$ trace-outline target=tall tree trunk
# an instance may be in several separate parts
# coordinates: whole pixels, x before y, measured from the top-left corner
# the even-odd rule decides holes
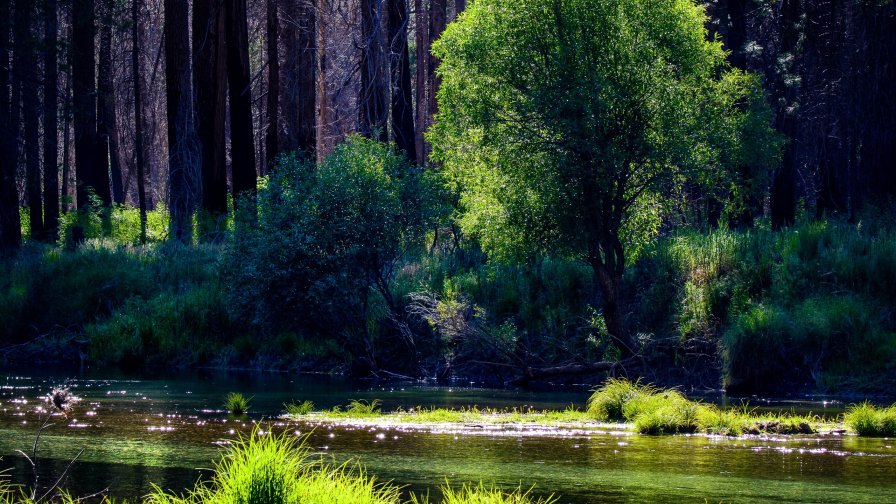
[[[247,191],[255,193],[257,181],[254,144],[250,69],[249,64],[246,0],[227,0],[227,67],[231,121],[232,189],[235,205],[242,193]]]
[[[142,75],[140,68],[140,53],[142,45],[140,33],[140,24],[142,5],[142,0],[132,0],[132,23],[131,30],[132,48],[131,61],[133,81],[134,107],[134,148],[135,164],[137,175],[137,194],[141,225],[141,243],[145,243],[147,236],[147,208],[145,186],[145,164],[143,116],[143,94],[141,81]]]
[[[602,313],[609,335],[625,357],[633,355],[638,351],[637,343],[626,330],[621,298],[622,290],[622,276],[624,269],[624,250],[619,239],[605,234],[603,239],[589,247],[589,260],[593,274],[593,307]]]
[[[65,86],[63,90],[63,126],[62,130],[63,140],[63,146],[62,151],[63,157],[62,162],[61,187],[60,191],[62,212],[68,213],[71,210],[73,199],[70,186],[71,174],[71,138],[72,106],[71,80],[70,76],[65,79]]]
[[[95,40],[95,9],[94,0],[73,0],[72,12],[73,16],[72,28],[73,76],[73,114],[74,120],[77,205],[79,209],[85,209],[89,205],[88,194],[91,189],[106,206],[111,202],[111,197],[108,171],[103,169],[106,165],[98,158],[97,119]]]
[[[52,243],[58,239],[59,217],[60,212],[59,197],[58,140],[58,68],[57,55],[58,19],[57,0],[44,0],[44,37],[45,41],[44,74],[44,153],[43,157],[45,230],[46,239]]]
[[[26,176],[26,193],[29,212],[29,225],[32,240],[43,240],[43,217],[40,164],[39,123],[40,110],[37,90],[39,83],[36,61],[36,41],[33,33],[34,5],[29,2],[17,2],[15,13],[16,35],[14,53],[14,74],[21,82],[23,133]]]
[[[388,115],[385,100],[386,77],[383,73],[382,53],[383,53],[382,35],[383,0],[360,0],[361,6],[361,60],[360,64],[361,80],[361,88],[359,108],[359,117],[360,133],[364,136],[382,141],[388,141],[388,133],[387,129]]]
[[[165,0],[164,29],[166,69],[168,139],[169,161],[169,180],[170,238],[183,243],[192,243],[192,229],[191,216],[195,210],[198,190],[200,182],[199,178],[198,149],[195,133],[191,80],[188,5],[188,0]]]
[[[21,241],[21,228],[18,206],[18,192],[16,184],[16,174],[15,149],[11,136],[10,73],[9,67],[11,16],[10,0],[0,0],[0,254],[6,254],[17,249]]]
[[[441,79],[436,72],[440,61],[431,51],[432,44],[438,39],[446,28],[447,16],[447,0],[430,0],[430,15],[429,19],[430,23],[429,31],[428,58],[429,65],[428,72],[429,102],[426,113],[426,131],[434,122],[434,118],[438,110],[437,95],[441,83]],[[426,155],[428,161],[431,151],[431,145],[427,142],[425,143]]]
[[[98,119],[97,130],[99,146],[100,168],[104,169],[107,165],[111,178],[112,200],[117,204],[124,204],[124,196],[117,124],[117,119],[112,71],[112,20],[114,4],[114,0],[102,0],[102,10],[100,37],[97,110]]]
[[[207,212],[211,222],[217,222],[227,211],[227,189],[225,139],[226,82],[225,8],[222,0],[194,0],[193,5],[193,54],[196,100],[197,130],[201,151],[202,196],[201,201],[202,209]]]
[[[300,4],[297,13],[297,57],[296,104],[298,110],[296,128],[298,141],[297,149],[313,160],[317,141],[316,115],[317,111],[317,70],[318,66],[317,29],[317,12],[314,0],[299,0]]]
[[[429,104],[427,89],[429,82],[428,76],[429,62],[429,22],[424,0],[415,0],[414,5],[415,40],[416,46],[416,127],[415,140],[417,165],[424,166],[428,160],[426,143],[423,135],[427,127],[427,111]]]
[[[771,189],[771,218],[774,229],[794,223],[795,218],[796,200],[797,157],[795,152],[796,128],[794,113],[790,109],[790,104],[795,103],[798,98],[798,90],[788,86],[783,82],[784,76],[778,76],[775,83],[779,96],[786,104],[778,109],[776,120],[776,128],[790,140],[785,147],[782,164],[773,178]],[[799,43],[800,35],[798,25],[802,12],[800,0],[783,0],[781,10],[781,54],[791,56]]]
[[[466,9],[467,1],[468,0],[455,0],[455,15],[458,16]]]
[[[391,69],[391,113],[393,138],[398,148],[403,151],[409,160],[416,161],[417,157],[413,109],[413,103],[408,42],[409,14],[407,0],[387,0],[389,5],[388,16],[388,33],[390,45]]]
[[[265,137],[265,161],[262,168],[266,170],[275,162],[279,152],[279,113],[280,77],[279,36],[278,0],[267,0],[266,24],[267,38],[266,43],[268,67],[267,123]]]

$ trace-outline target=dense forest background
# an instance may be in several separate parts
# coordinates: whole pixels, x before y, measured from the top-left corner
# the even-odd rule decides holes
[[[446,378],[457,373],[488,375],[500,381],[564,380],[594,372],[650,374],[657,380],[736,389],[883,389],[894,381],[896,274],[892,203],[896,188],[896,6],[888,0],[718,0],[704,4],[706,37],[722,40],[731,67],[760,75],[770,124],[782,139],[776,163],[741,166],[721,195],[685,183],[675,205],[662,207],[657,239],[626,251],[625,274],[618,280],[619,316],[604,320],[592,309],[608,301],[579,260],[543,252],[510,261],[493,257],[457,223],[458,197],[437,180],[440,166],[427,133],[439,119],[440,59],[430,48],[468,7],[466,1],[426,0],[3,0],[0,7],[0,242],[4,253],[2,354],[132,365],[249,365],[258,367],[349,368],[359,373]]]

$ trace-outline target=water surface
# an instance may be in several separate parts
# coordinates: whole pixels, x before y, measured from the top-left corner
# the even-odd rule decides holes
[[[535,485],[536,495],[556,494],[562,503],[623,502],[890,502],[896,490],[896,440],[833,436],[732,439],[700,436],[656,437],[604,432],[546,433],[531,435],[511,430],[501,433],[433,432],[400,428],[334,426],[316,427],[278,422],[276,427],[307,436],[313,450],[338,462],[360,459],[371,475],[407,486],[408,491],[437,493],[446,478],[454,483],[484,481],[507,487]],[[31,468],[16,449],[30,450],[38,424],[38,398],[55,385],[66,384],[83,399],[69,419],[57,417],[43,435],[39,452],[40,484],[45,485],[63,472],[71,459],[82,453],[70,473],[68,487],[80,496],[106,489],[114,497],[134,499],[149,492],[153,483],[178,492],[189,487],[213,465],[226,441],[250,430],[254,421],[277,418],[287,400],[312,400],[320,409],[345,404],[351,399],[382,399],[384,410],[425,406],[532,407],[558,409],[571,404],[583,406],[588,392],[528,392],[479,388],[473,384],[451,387],[405,385],[384,387],[353,383],[338,378],[294,375],[205,373],[137,379],[109,375],[10,373],[0,375],[0,468],[10,467],[15,482],[31,483]],[[252,396],[250,416],[245,419],[232,419],[222,408],[223,397],[232,390]],[[767,402],[756,400],[757,405],[835,414],[843,404],[816,402]]]

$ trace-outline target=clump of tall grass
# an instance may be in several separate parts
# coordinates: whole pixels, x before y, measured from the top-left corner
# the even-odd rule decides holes
[[[225,406],[230,413],[237,416],[245,414],[248,410],[250,405],[249,398],[246,398],[242,393],[232,392],[227,395],[225,402]]]
[[[643,385],[639,382],[632,382],[626,379],[611,378],[592,394],[587,403],[587,412],[595,419],[601,421],[624,421],[632,419],[625,415],[624,409],[627,403],[639,397],[652,395],[657,391],[653,386]]]
[[[378,399],[374,399],[370,401],[362,400],[351,400],[344,411],[349,415],[354,417],[377,416],[381,413],[381,401]]]
[[[300,416],[308,415],[314,411],[314,404],[311,400],[307,400],[300,402],[293,402],[284,404],[284,408],[287,415]]]
[[[862,403],[851,406],[845,414],[844,419],[845,423],[860,436],[877,437],[896,437],[896,404],[886,407],[877,407],[867,401]]]
[[[488,487],[481,482],[477,485],[464,485],[459,488],[454,488],[447,484],[441,488],[443,496],[442,504],[552,504],[558,502],[557,498],[550,496],[546,498],[536,498],[531,495],[531,490],[525,491],[519,488],[511,492],[507,492],[493,487]],[[411,504],[427,504],[428,500],[412,497]]]

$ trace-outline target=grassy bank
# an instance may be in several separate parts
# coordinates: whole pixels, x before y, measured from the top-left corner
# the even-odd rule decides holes
[[[612,360],[619,356],[601,316],[588,308],[593,289],[587,266],[574,261],[543,256],[521,265],[490,261],[471,243],[444,226],[426,236],[426,247],[409,246],[375,283],[365,288],[342,277],[346,264],[312,257],[289,247],[289,237],[259,231],[246,243],[225,236],[220,241],[182,246],[163,242],[165,212],[154,213],[151,244],[136,245],[134,210],[116,208],[105,231],[101,217],[88,217],[88,242],[75,249],[30,243],[13,258],[0,259],[0,359],[84,361],[98,365],[186,367],[205,366],[370,372],[380,369],[414,377],[474,376],[497,383],[515,380],[534,368]],[[810,392],[888,393],[896,382],[896,235],[891,230],[832,220],[804,223],[789,229],[680,231],[661,237],[632,256],[622,283],[627,326],[640,342],[642,372],[653,381],[669,385],[688,384],[740,393]],[[589,376],[555,376],[556,383],[603,379],[599,373]],[[36,340],[31,353],[9,347]]]
[[[810,414],[802,415],[787,412],[761,413],[747,405],[727,408],[688,399],[677,390],[659,388],[623,379],[611,379],[593,393],[584,410],[573,407],[560,411],[523,409],[493,409],[473,407],[457,409],[433,408],[416,408],[386,412],[381,411],[378,401],[352,401],[349,405],[328,410],[315,410],[310,402],[285,405],[286,417],[291,420],[318,423],[360,423],[378,425],[402,425],[426,428],[438,426],[471,427],[516,425],[555,428],[630,430],[642,434],[685,434],[696,433],[727,436],[813,434],[850,431],[861,436],[892,436],[896,430],[896,405],[886,408],[878,408],[867,403],[850,406],[842,417],[830,418]]]

